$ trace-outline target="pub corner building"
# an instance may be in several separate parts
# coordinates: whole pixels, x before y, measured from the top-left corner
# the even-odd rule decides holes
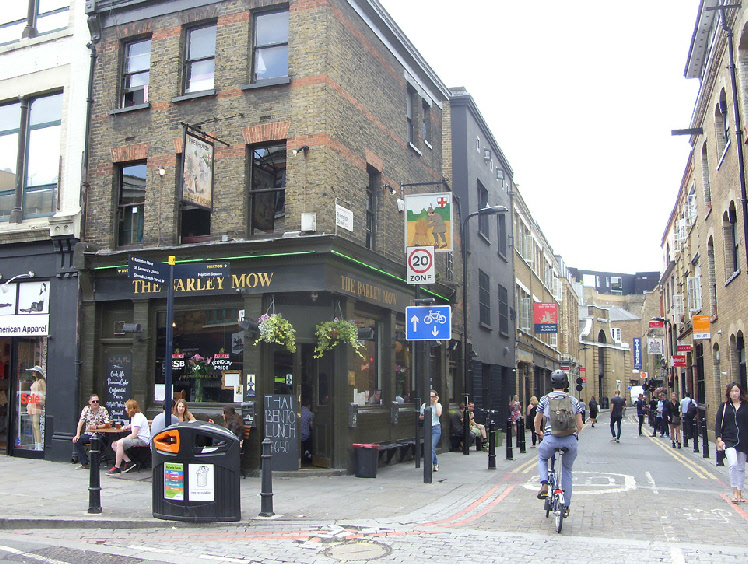
[[[189,264],[185,274],[174,278],[172,378],[174,399],[184,398],[197,418],[221,420],[221,407],[232,403],[251,426],[242,466],[251,471],[260,469],[263,438],[272,440],[273,470],[295,470],[305,466],[354,470],[353,444],[395,440],[414,437],[417,376],[413,369],[412,343],[406,340],[404,308],[413,303],[415,289],[396,273],[404,269],[374,253],[363,254],[359,246],[330,234],[257,242],[221,242],[137,251],[137,255],[155,264],[167,263],[169,254],[175,255],[175,271]],[[80,387],[100,394],[115,419],[124,417],[124,401],[131,396],[139,400],[149,419],[161,410],[164,391],[167,308],[167,285],[128,277],[128,252],[76,252],[82,292],[81,327],[82,356]],[[347,343],[315,354],[317,325],[336,318],[355,321],[361,354]],[[432,387],[454,392],[454,371],[459,351],[444,344],[431,350],[429,378]],[[295,348],[265,341],[240,321],[253,321],[277,313],[290,322],[295,332]],[[301,442],[301,405],[309,407],[314,415],[311,442]],[[454,290],[438,283],[421,292],[445,304]],[[223,262],[226,276],[199,277],[200,267]]]

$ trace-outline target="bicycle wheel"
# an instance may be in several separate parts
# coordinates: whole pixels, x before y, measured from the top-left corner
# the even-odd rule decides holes
[[[562,529],[565,510],[565,507],[561,504],[557,502],[557,508],[555,512],[556,515],[555,520],[555,528],[557,533],[561,533]]]
[[[552,506],[551,505],[550,497],[549,497],[545,499],[545,506],[546,518],[548,518],[551,511]]]

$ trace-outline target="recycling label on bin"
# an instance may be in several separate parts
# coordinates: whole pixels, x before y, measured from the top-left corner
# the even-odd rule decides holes
[[[164,465],[164,499],[184,501],[184,463],[165,462]]]
[[[189,490],[189,501],[206,501],[213,502],[215,489],[214,484],[214,464],[201,464],[188,464]]]

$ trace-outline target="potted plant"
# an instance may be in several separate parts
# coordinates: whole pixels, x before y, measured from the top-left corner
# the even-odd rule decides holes
[[[212,358],[208,358],[202,357],[198,352],[189,359],[190,375],[189,377],[195,379],[195,402],[202,402],[204,398],[203,389],[203,380],[211,376],[213,372]]]
[[[264,314],[259,318],[258,322],[260,334],[259,338],[255,341],[255,345],[262,341],[269,343],[276,343],[285,346],[292,354],[296,349],[296,345],[295,330],[290,322],[279,314]]]
[[[337,318],[333,319],[335,320],[322,322],[317,325],[315,331],[317,342],[314,352],[314,358],[320,358],[327,351],[342,343],[349,343],[353,348],[355,353],[364,358],[361,349],[365,346],[359,341],[358,334],[358,328],[355,322]]]

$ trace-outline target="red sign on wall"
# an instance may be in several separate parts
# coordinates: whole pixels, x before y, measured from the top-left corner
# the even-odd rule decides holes
[[[677,347],[677,352],[691,352],[692,350],[692,345],[690,344],[678,344]]]
[[[664,322],[662,321],[649,321],[649,328],[663,328],[664,326]]]
[[[686,355],[674,355],[672,356],[673,362],[673,367],[687,367],[686,360]]]

